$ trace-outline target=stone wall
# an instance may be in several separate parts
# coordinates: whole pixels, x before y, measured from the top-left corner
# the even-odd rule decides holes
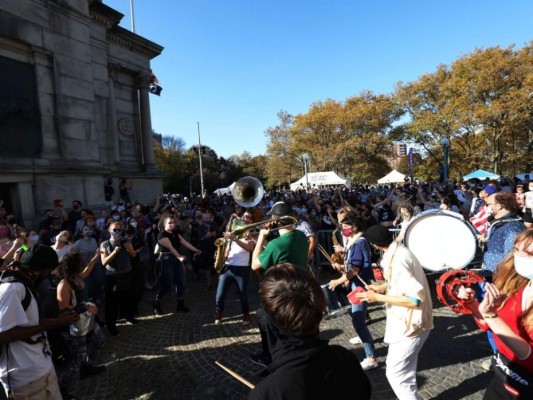
[[[38,114],[31,118],[22,118],[11,97],[0,88],[0,117],[9,122],[18,119],[16,124],[39,123],[40,137],[32,138],[40,142],[40,150],[35,157],[18,156],[15,150],[11,156],[0,157],[0,184],[3,194],[8,196],[14,213],[28,226],[40,218],[44,209],[52,207],[54,199],[62,199],[67,208],[75,198],[81,200],[85,206],[96,208],[104,205],[103,186],[107,177],[113,177],[117,195],[119,178],[126,177],[133,185],[132,199],[150,203],[162,190],[161,175],[153,163],[149,97],[148,93],[150,60],[161,53],[162,47],[118,26],[123,15],[97,0],[30,0],[22,1],[0,0],[0,60],[11,59],[33,66],[37,89]],[[0,124],[0,132],[16,136],[18,132],[3,132]]]

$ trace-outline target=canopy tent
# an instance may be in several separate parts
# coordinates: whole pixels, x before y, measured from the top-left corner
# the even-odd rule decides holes
[[[305,175],[301,178],[295,182],[290,184],[290,190],[296,190],[299,188],[305,188],[306,184],[318,186],[333,185],[347,185],[348,180],[342,178],[333,171],[328,171],[324,172],[307,173],[307,180]]]
[[[380,184],[391,183],[401,183],[405,181],[405,177],[407,176],[401,173],[396,170],[392,170],[390,173],[383,177],[378,180],[379,185]]]
[[[515,175],[516,178],[522,181],[524,181],[526,179],[526,175],[528,175],[530,180],[531,179],[533,178],[533,172],[529,172],[531,173],[522,173]]]
[[[481,169],[477,169],[479,170],[470,173],[470,174],[463,176],[463,180],[467,181],[468,180],[477,178],[478,179],[487,179],[485,178],[494,179],[499,179],[500,177],[499,175]]]
[[[219,188],[215,190],[214,193],[215,194],[219,196],[221,196],[225,194],[227,194],[231,192],[229,188]]]
[[[215,190],[214,193],[215,194],[219,196],[221,196],[225,194],[232,194],[233,189],[236,183],[237,182],[233,182],[231,185],[225,188],[220,188]]]

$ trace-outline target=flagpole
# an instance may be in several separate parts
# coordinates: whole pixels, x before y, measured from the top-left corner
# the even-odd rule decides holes
[[[135,32],[135,27],[134,10],[134,0],[130,0],[130,7],[131,25],[131,30],[134,34]]]
[[[199,164],[200,170],[201,190],[201,195],[203,199],[204,197],[204,182],[203,177],[202,158],[202,149],[200,135],[200,127],[199,122],[197,122],[198,136],[198,140],[199,146],[198,145]]]

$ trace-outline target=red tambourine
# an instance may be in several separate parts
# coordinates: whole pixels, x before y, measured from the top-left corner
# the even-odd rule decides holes
[[[442,274],[435,282],[436,284],[436,289],[438,300],[447,307],[456,313],[463,314],[471,314],[470,309],[465,306],[464,300],[458,298],[455,292],[456,287],[463,285],[468,287],[474,284],[483,282],[483,278],[471,271],[459,270],[452,270]],[[452,305],[452,301],[456,303]]]
[[[352,304],[356,305],[361,304],[361,300],[355,295],[358,293],[366,292],[366,291],[363,287],[359,286],[356,287],[356,288],[347,295],[347,297],[351,304]]]

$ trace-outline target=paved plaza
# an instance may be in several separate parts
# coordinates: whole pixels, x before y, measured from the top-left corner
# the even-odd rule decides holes
[[[168,296],[163,300],[163,311],[170,313],[160,316],[152,315],[151,306],[155,291],[147,291],[140,308],[142,323],[135,326],[119,324],[120,336],[109,339],[106,349],[102,350],[99,361],[108,366],[104,374],[81,381],[78,392],[82,399],[158,399],[238,400],[247,398],[250,389],[214,364],[219,361],[253,383],[259,382],[258,373],[263,369],[249,361],[248,355],[260,350],[258,329],[255,323],[245,326],[241,324],[240,306],[236,293],[229,291],[224,318],[219,325],[214,325],[214,289],[204,293],[202,282],[195,282],[190,273],[186,303],[191,309],[190,314],[173,313],[177,298]],[[475,342],[486,335],[477,329],[470,316],[455,314],[434,299],[434,317],[435,327],[420,354],[418,380],[422,399],[481,399],[485,389],[491,378],[491,373],[484,370],[479,363],[489,358],[489,353],[476,347]],[[370,308],[372,321],[369,327],[376,342],[376,351],[381,363],[380,368],[367,372],[373,387],[373,399],[396,399],[385,377],[385,359],[387,348],[383,341],[385,314],[382,304],[373,304]],[[361,361],[364,357],[362,345],[352,346],[348,341],[355,334],[348,314],[322,322],[321,336],[334,344],[341,344],[354,352]],[[255,310],[258,306],[257,279],[253,276],[250,289],[251,309]],[[431,284],[438,275],[432,274],[427,277]],[[327,281],[330,274],[325,273],[320,280]]]

